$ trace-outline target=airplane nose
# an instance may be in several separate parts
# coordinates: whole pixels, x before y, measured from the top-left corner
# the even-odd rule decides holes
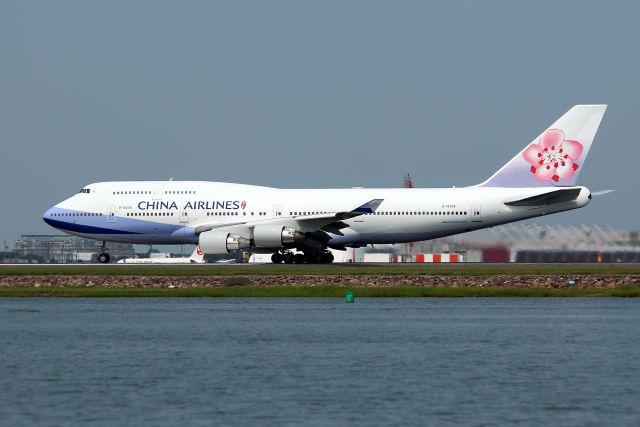
[[[46,224],[54,226],[53,225],[53,219],[52,221],[53,213],[53,208],[49,208],[42,216],[42,218]]]

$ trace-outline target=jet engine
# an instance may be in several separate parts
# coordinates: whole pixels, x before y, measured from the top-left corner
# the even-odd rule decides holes
[[[199,239],[199,245],[202,252],[206,254],[222,254],[227,253],[233,250],[241,249],[250,247],[250,240],[239,235],[212,230],[200,234]]]
[[[302,242],[306,239],[305,234],[297,230],[279,225],[259,225],[254,228],[253,237],[253,244],[257,247],[275,248],[296,246],[295,245]]]

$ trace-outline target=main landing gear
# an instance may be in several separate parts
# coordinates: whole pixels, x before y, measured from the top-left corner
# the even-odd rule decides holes
[[[279,264],[283,262],[286,264],[303,264],[332,263],[334,259],[333,255],[330,251],[314,252],[308,252],[295,254],[289,251],[275,252],[271,257],[272,262],[275,264]]]
[[[105,264],[110,262],[110,256],[106,251],[106,242],[103,241],[101,246],[99,248],[99,253],[97,258],[99,263]]]

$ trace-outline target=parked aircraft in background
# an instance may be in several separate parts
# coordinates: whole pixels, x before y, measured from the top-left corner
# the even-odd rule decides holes
[[[398,243],[426,240],[582,207],[588,204],[592,196],[587,188],[575,185],[606,109],[606,105],[577,105],[550,126],[482,184],[461,188],[409,189],[282,189],[229,183],[180,181],[105,182],[87,185],[77,194],[47,210],[42,217],[50,225],[65,232],[102,241],[99,262],[109,262],[106,242],[122,242],[138,244],[198,244],[203,253],[214,254],[240,249],[272,254],[273,263],[333,262],[333,256],[326,248],[343,249],[371,244]],[[477,142],[467,148],[469,155],[480,148]],[[457,161],[450,170],[462,167],[462,161]],[[441,161],[426,158],[424,162]],[[294,249],[303,253],[294,255]]]
[[[204,254],[197,245],[194,251],[190,257],[166,258],[127,258],[117,261],[117,263],[128,264],[178,264],[201,263],[205,263],[204,258]]]

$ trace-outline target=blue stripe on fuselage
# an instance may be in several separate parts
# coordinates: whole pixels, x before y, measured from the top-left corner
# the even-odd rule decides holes
[[[86,212],[56,208],[52,208],[43,215],[43,220],[48,224],[56,228],[73,233],[110,235],[125,234],[129,235],[134,234],[173,235],[177,233],[187,235],[195,233],[193,228],[180,225],[164,223],[146,220],[122,217],[115,217],[115,222],[107,222],[108,216],[90,215]]]
[[[63,230],[80,233],[89,234],[141,234],[136,232],[100,227],[93,226],[75,223],[57,220],[55,220],[48,218],[43,218],[45,222],[53,227]]]

